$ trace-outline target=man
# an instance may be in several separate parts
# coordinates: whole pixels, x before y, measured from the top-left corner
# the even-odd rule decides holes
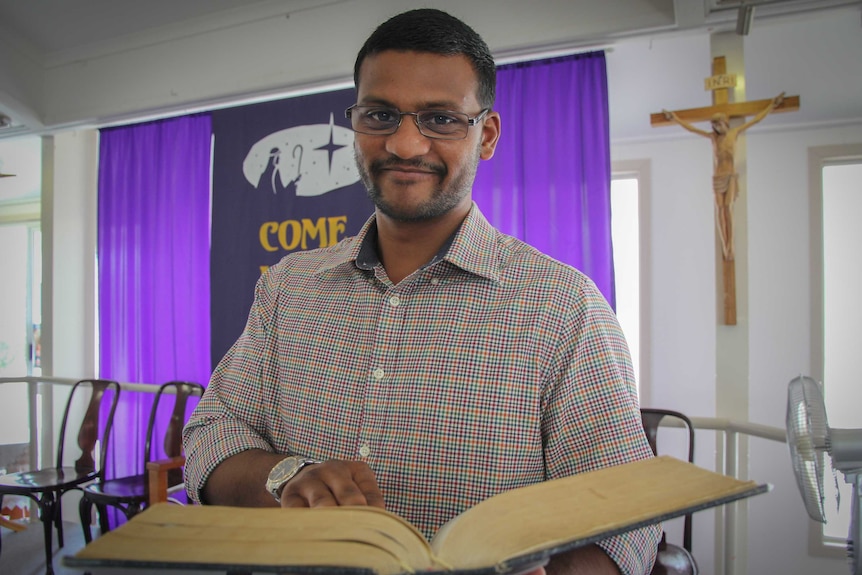
[[[589,278],[491,227],[470,199],[478,161],[492,158],[501,130],[501,117],[494,111],[495,65],[487,45],[470,27],[441,11],[424,9],[400,14],[378,27],[360,51],[354,68],[358,102],[346,111],[355,132],[356,165],[377,209],[358,235],[327,248],[290,254],[260,278],[246,329],[215,370],[210,385],[184,433],[187,485],[193,499],[211,504],[297,506],[378,505],[405,517],[429,536],[459,512],[498,492],[550,479],[651,456],[640,422],[632,369],[625,341],[612,311]],[[651,527],[553,558],[547,569],[554,572],[590,573],[648,573],[656,551],[658,527]]]
[[[762,120],[783,102],[784,91],[777,96],[762,110],[749,121],[738,126],[731,128],[726,114],[720,113],[714,114],[711,120],[712,132],[702,130],[683,120],[674,112],[662,110],[666,119],[672,120],[688,131],[709,138],[713,144],[714,160],[713,186],[716,220],[724,259],[728,261],[734,260],[733,221],[733,207],[738,195],[738,176],[735,165],[735,153],[738,136],[747,129]]]

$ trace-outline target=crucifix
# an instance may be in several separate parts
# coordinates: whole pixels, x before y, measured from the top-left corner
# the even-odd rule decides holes
[[[760,100],[734,103],[730,103],[730,89],[736,86],[736,74],[726,74],[726,61],[724,56],[713,58],[711,77],[705,79],[705,89],[712,91],[713,106],[689,109],[672,112],[666,110],[652,114],[650,119],[652,127],[677,124],[687,130],[710,139],[713,145],[714,159],[713,188],[716,225],[722,249],[722,261],[724,296],[724,321],[726,325],[736,325],[736,291],[733,237],[733,206],[738,194],[738,176],[735,165],[735,150],[738,136],[748,128],[764,119],[769,113],[794,111],[799,109],[799,96],[785,97],[783,92],[771,100]],[[710,121],[712,129],[708,131],[697,128],[691,122]],[[753,116],[751,120],[731,127],[731,120]]]

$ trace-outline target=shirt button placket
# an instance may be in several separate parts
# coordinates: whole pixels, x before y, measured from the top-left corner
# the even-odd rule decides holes
[[[401,295],[391,292],[384,295],[382,312],[379,321],[380,328],[378,332],[379,336],[376,346],[373,362],[379,364],[370,371],[371,380],[369,402],[370,420],[369,424],[364,426],[358,451],[359,457],[365,459],[372,455],[372,440],[375,436],[374,430],[375,423],[385,418],[386,405],[384,400],[387,374],[385,367],[390,360],[386,355],[386,351],[391,349],[391,341],[399,334],[402,327],[402,311],[397,308],[403,307],[404,301]]]

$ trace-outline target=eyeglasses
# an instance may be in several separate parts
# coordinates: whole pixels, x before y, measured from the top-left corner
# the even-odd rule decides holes
[[[467,137],[469,127],[474,126],[488,113],[489,109],[483,109],[476,117],[471,117],[464,113],[445,110],[423,110],[415,112],[402,112],[396,109],[382,106],[367,106],[353,105],[345,110],[345,117],[349,119],[353,130],[358,133],[373,135],[390,135],[396,133],[405,115],[413,115],[420,134],[430,138],[452,140],[459,140]]]

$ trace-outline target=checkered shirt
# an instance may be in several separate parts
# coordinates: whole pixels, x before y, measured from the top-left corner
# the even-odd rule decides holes
[[[184,431],[187,488],[195,501],[212,470],[226,458],[252,448],[319,459],[364,460],[375,473],[388,509],[406,518],[430,538],[447,520],[496,493],[551,479],[652,456],[641,425],[632,367],[625,340],[614,314],[591,280],[581,273],[494,229],[475,206],[439,257],[394,286],[375,255],[376,222],[373,215],[358,234],[331,247],[289,254],[260,278],[245,330],[216,368],[206,392]],[[624,574],[648,573],[654,559],[660,528],[653,526],[600,542]]]

